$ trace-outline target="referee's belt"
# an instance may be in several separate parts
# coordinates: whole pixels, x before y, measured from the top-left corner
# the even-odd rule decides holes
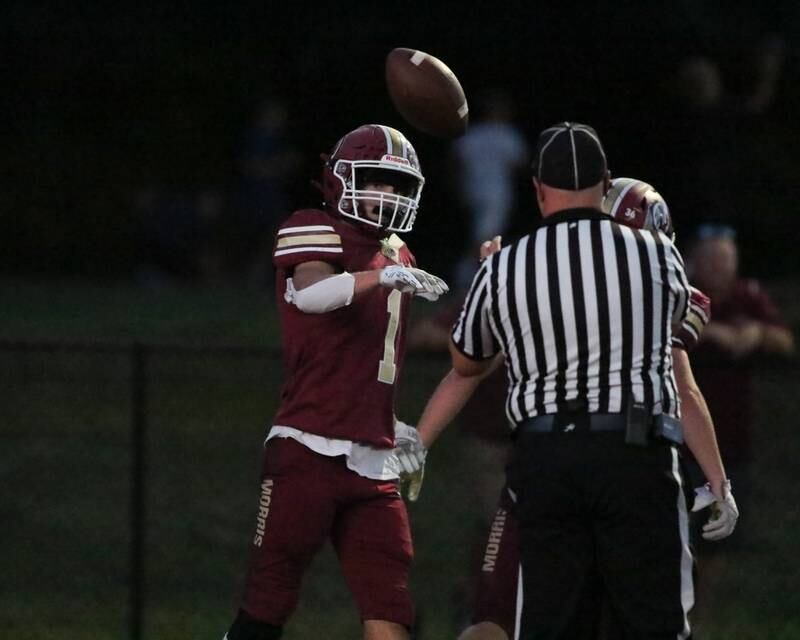
[[[526,433],[561,433],[566,434],[586,431],[593,432],[625,432],[627,428],[627,417],[625,413],[596,413],[579,415],[569,414],[565,415],[555,414],[550,414],[529,418],[518,424],[515,430],[515,435]],[[668,415],[661,414],[652,416],[651,433],[654,438],[661,438],[677,444],[683,444],[683,429],[680,421]]]

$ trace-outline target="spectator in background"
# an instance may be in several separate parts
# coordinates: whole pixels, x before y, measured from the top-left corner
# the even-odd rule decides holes
[[[466,133],[453,142],[451,150],[451,177],[453,184],[453,192],[461,199],[460,204],[468,217],[469,232],[463,252],[463,256],[456,269],[454,280],[457,288],[467,289],[477,268],[473,254],[474,248],[487,238],[506,234],[511,224],[511,216],[515,203],[516,190],[515,181],[518,172],[527,167],[529,151],[526,139],[519,128],[514,124],[514,103],[507,93],[499,89],[491,89],[476,100],[475,111],[476,120],[469,127]]]
[[[687,250],[687,272],[692,284],[703,290],[711,299],[711,318],[693,355],[696,379],[705,397],[715,424],[720,451],[743,511],[747,513],[747,500],[751,492],[752,432],[754,409],[753,368],[759,357],[788,355],[794,351],[794,338],[769,295],[756,280],[741,278],[738,272],[738,250],[734,228],[724,225],[707,224],[699,226]]]
[[[738,212],[750,210],[741,206],[741,198],[756,193],[762,181],[753,175],[753,162],[741,161],[754,156],[763,127],[762,119],[774,102],[785,55],[785,43],[779,36],[769,36],[743,52],[741,60],[727,68],[716,58],[706,54],[688,56],[680,62],[671,75],[666,76],[667,86],[654,107],[662,106],[657,117],[662,126],[652,128],[645,135],[662,135],[656,146],[662,152],[654,160],[660,163],[653,171],[676,212],[703,211],[707,219],[713,219],[736,225]],[[730,184],[746,183],[751,187],[746,193],[731,189]],[[676,220],[679,227],[689,230],[692,219]]]
[[[290,185],[300,164],[300,154],[293,144],[288,128],[289,106],[282,98],[270,96],[263,99],[254,110],[251,121],[244,131],[236,157],[238,185],[234,197],[233,216],[227,238],[229,267],[237,277],[244,277],[250,284],[271,286],[273,279],[271,263],[272,239],[279,222],[288,215],[288,204]]]

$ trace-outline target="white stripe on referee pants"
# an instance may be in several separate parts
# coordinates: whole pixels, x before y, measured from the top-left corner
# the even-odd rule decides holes
[[[521,619],[523,607],[523,590],[522,567],[520,563],[518,574],[518,581],[516,599],[516,604],[514,628],[514,640],[519,640],[521,629]]]
[[[692,572],[693,560],[689,545],[689,521],[687,508],[679,466],[678,452],[676,446],[671,446],[672,460],[672,473],[679,487],[677,505],[679,517],[679,533],[681,541],[681,603],[684,619],[684,628],[676,637],[677,640],[684,640],[689,637],[691,631],[688,619],[688,615],[694,604],[694,589]]]

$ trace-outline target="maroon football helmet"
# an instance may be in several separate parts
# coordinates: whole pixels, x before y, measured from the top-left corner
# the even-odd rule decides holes
[[[612,180],[611,185],[602,202],[602,210],[620,223],[631,227],[662,232],[674,242],[674,231],[668,206],[662,196],[648,183],[637,179],[621,177]]]
[[[401,132],[383,125],[364,125],[342,137],[326,160],[322,174],[322,189],[325,206],[342,215],[379,229],[395,232],[407,232],[412,228],[417,212],[424,180],[414,148]],[[370,188],[375,185],[392,185],[393,193]]]

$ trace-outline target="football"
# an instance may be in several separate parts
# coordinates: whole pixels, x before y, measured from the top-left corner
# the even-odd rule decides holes
[[[459,80],[450,68],[436,57],[421,51],[408,48],[395,48],[387,55],[385,68],[387,88],[392,102],[399,113],[410,125],[422,132],[441,138],[456,138],[465,132],[468,124],[468,106],[464,91]]]

